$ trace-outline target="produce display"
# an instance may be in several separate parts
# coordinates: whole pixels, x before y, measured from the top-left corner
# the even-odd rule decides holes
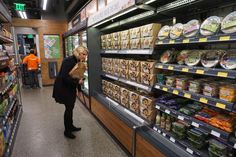
[[[207,133],[204,131],[197,128],[193,128],[195,129],[191,129],[187,131],[187,136],[189,137],[187,137],[190,142],[191,145],[196,148],[199,149],[204,148],[202,147],[206,146],[207,142],[208,133]]]
[[[218,156],[222,157],[226,157],[227,155],[227,146],[220,142],[214,139],[211,139],[209,142],[209,149],[208,147],[210,157],[220,157]]]
[[[183,32],[183,24],[179,23],[175,24],[171,29],[170,34],[170,38],[172,39],[176,39],[182,36]]]
[[[189,37],[187,38],[195,36],[198,34],[200,26],[200,24],[199,20],[194,19],[194,20],[189,21],[188,23],[184,24],[183,29],[183,36],[185,37]]]
[[[236,31],[236,11],[235,11],[231,13],[224,18],[221,24],[221,28],[222,32],[226,33],[227,34],[235,33]]]
[[[222,18],[217,16],[210,16],[212,17],[208,17],[201,25],[200,29],[200,33],[205,36],[208,36],[216,34],[220,29],[221,23],[222,22]]]

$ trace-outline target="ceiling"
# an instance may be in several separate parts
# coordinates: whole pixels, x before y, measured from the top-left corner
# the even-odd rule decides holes
[[[42,13],[43,13],[42,8],[42,2],[44,0],[3,0],[4,2],[8,7],[12,15],[12,17],[20,17],[14,7],[14,3],[21,3],[26,4],[25,6],[27,17],[30,19],[41,19]],[[67,20],[70,20],[89,0],[48,0],[47,8],[46,12],[50,12],[52,15],[53,13],[55,14],[54,10],[57,10],[62,3],[64,10],[64,14],[66,14]],[[48,11],[49,10],[51,11]]]

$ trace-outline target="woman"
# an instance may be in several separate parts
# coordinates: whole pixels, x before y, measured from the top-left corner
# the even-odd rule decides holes
[[[64,124],[65,128],[64,135],[68,138],[74,139],[75,137],[76,136],[71,133],[74,131],[80,131],[81,129],[82,128],[78,128],[73,125],[73,112],[74,106],[76,99],[76,89],[78,89],[78,91],[81,91],[81,86],[84,82],[83,79],[75,79],[70,76],[69,73],[78,62],[84,62],[86,59],[88,54],[88,50],[87,48],[83,46],[79,46],[73,50],[73,55],[64,59],[62,63],[61,68],[57,77],[54,84],[53,93],[53,97],[57,103],[63,104],[65,105],[64,120]]]

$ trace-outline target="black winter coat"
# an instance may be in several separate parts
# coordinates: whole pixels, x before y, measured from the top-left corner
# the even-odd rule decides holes
[[[69,74],[69,73],[74,66],[76,65],[77,61],[77,60],[74,55],[69,57],[65,58],[62,63],[61,68],[58,75],[57,76],[54,84],[53,93],[53,97],[57,103],[66,104],[64,105],[70,104],[74,104],[76,100],[76,89],[77,87],[79,91],[81,90],[81,86],[78,84],[78,80],[77,79],[73,79]]]

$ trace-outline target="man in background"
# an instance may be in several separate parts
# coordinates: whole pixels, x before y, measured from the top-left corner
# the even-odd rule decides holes
[[[30,84],[31,88],[35,87],[39,87],[38,76],[37,78],[39,63],[40,65],[40,59],[36,56],[35,55],[34,51],[32,48],[30,51],[30,54],[26,56],[23,60],[23,64],[26,64],[27,65],[28,75],[29,73]]]

